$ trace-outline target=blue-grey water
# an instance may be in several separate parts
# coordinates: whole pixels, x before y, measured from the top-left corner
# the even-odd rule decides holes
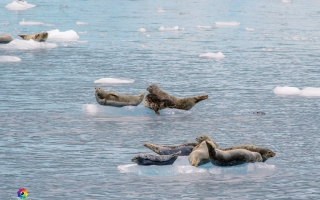
[[[18,34],[28,34],[58,29],[62,32],[70,30],[76,31],[80,38],[75,41],[49,40],[45,43],[56,44],[57,48],[17,49],[0,47],[0,56],[15,56],[21,58],[21,62],[0,62],[0,198],[5,200],[16,199],[18,188],[27,188],[31,200],[49,199],[204,199],[320,199],[320,147],[319,98],[294,95],[287,96],[274,94],[273,89],[277,86],[289,86],[301,89],[308,87],[320,87],[320,50],[319,46],[320,30],[320,12],[319,1],[244,0],[240,1],[223,0],[167,1],[143,0],[77,0],[27,1],[37,7],[15,12],[4,7],[13,0],[1,0],[0,5],[0,35],[7,33],[20,40]],[[253,144],[270,148],[277,154],[263,163],[257,163],[227,168],[215,167],[210,164],[196,168],[189,165],[186,157],[178,159],[173,166],[147,167],[136,166],[130,159],[137,153],[153,153],[142,145],[145,141],[168,146],[192,141],[201,133],[206,133],[222,147],[243,144]],[[95,99],[93,89],[98,85],[106,90],[129,94],[140,94],[152,83],[157,83],[164,91],[179,97],[208,94],[210,98],[199,103],[189,111],[166,109],[158,116],[141,104],[137,107],[117,108],[99,106]],[[124,84],[94,84],[99,78],[118,78],[135,79],[134,83]],[[226,56],[222,59],[206,59],[198,56],[207,52],[216,53],[221,52]],[[40,22],[54,26],[18,25],[23,21]],[[236,26],[216,26],[215,22],[233,22],[241,23]],[[159,31],[160,26],[172,28],[179,25],[179,31]],[[253,115],[254,111],[263,111],[267,115]],[[196,26],[212,26],[205,30]],[[138,32],[139,28],[145,28],[147,32]],[[77,26],[76,22],[88,23]]]

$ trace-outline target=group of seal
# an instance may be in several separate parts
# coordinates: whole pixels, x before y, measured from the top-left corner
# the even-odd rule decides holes
[[[150,93],[144,98],[144,106],[145,106],[155,111],[158,116],[161,113],[158,111],[167,108],[173,108],[185,110],[190,110],[193,106],[199,102],[208,98],[208,95],[204,95],[192,97],[182,98],[178,98],[166,93],[162,90],[155,84],[152,84],[145,89]],[[132,95],[119,94],[114,92],[109,92],[105,91],[100,87],[95,87],[94,92],[97,102],[101,105],[114,106],[118,107],[127,106],[136,106],[142,102],[145,92],[142,93],[136,96]]]
[[[27,40],[34,39],[32,40],[40,42],[44,42],[46,41],[48,37],[48,33],[46,32],[40,32],[42,33],[38,33],[29,35],[19,35],[22,39]],[[13,37],[9,34],[5,34],[1,36],[0,37],[0,44],[6,44],[11,42],[12,40],[13,42]]]

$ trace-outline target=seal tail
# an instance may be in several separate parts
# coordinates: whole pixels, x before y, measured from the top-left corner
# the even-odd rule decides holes
[[[172,153],[172,157],[178,157],[181,153],[181,151],[178,152],[173,154]]]
[[[215,148],[216,147],[213,147],[207,140],[206,143],[208,150],[209,157],[210,159],[214,159],[216,153]]]
[[[208,99],[208,95],[202,95],[197,97],[196,98],[196,103],[197,103],[203,100]]]
[[[159,154],[159,147],[160,146],[149,143],[144,143],[144,146],[148,148],[158,154]]]
[[[27,35],[19,35],[21,38],[25,40]]]

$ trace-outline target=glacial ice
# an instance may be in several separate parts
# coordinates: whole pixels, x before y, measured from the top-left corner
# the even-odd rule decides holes
[[[252,28],[245,28],[246,31],[254,31],[256,29]]]
[[[273,90],[274,94],[279,95],[297,95],[305,97],[320,97],[320,88],[312,87],[307,87],[301,90],[299,88],[295,87],[286,87],[288,86],[282,87],[278,86]]]
[[[0,56],[0,62],[19,62],[22,60],[18,57],[12,56]]]
[[[217,53],[210,53],[200,54],[199,57],[202,58],[208,58],[217,59],[221,59],[225,57],[223,54],[224,53],[219,52]]]
[[[180,30],[179,27],[180,26],[174,26],[173,28],[161,26],[159,29],[161,31],[176,31]]]
[[[197,29],[202,30],[212,29],[215,27],[211,26],[202,26],[198,25],[197,28]]]
[[[115,84],[128,83],[132,83],[136,80],[131,79],[127,79],[113,78],[100,78],[102,79],[95,80],[94,83],[101,84]]]
[[[166,11],[161,8],[159,8],[158,7],[157,12],[162,13],[164,13]]]
[[[235,21],[231,21],[233,22],[216,22],[214,23],[218,26],[237,26],[241,24]]]
[[[5,49],[23,49],[27,50],[40,49],[49,49],[56,48],[57,46],[57,44],[50,43],[44,42],[39,42],[32,40],[20,40],[16,39],[7,44],[2,44],[1,43],[0,48]]]
[[[55,26],[52,24],[46,24],[42,22],[36,22],[30,21],[28,22],[23,19],[21,20],[23,21],[19,22],[19,25],[33,25],[48,26]]]
[[[76,22],[77,25],[88,25],[88,23],[86,22]]]
[[[24,10],[35,7],[36,5],[26,3],[28,2],[26,1],[13,1],[13,2],[6,5],[5,8],[9,10]]]
[[[141,28],[137,30],[140,32],[146,32],[146,29],[145,28]]]
[[[53,40],[70,41],[74,41],[79,39],[79,36],[75,31],[71,30],[63,32],[61,32],[57,29],[53,29],[55,30],[47,31],[49,35],[48,36],[48,40]]]

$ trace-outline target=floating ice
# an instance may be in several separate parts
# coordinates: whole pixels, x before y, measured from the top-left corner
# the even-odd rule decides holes
[[[219,53],[210,53],[200,54],[199,57],[202,58],[208,58],[217,59],[221,59],[225,57],[221,52],[217,52]]]
[[[166,11],[161,8],[159,8],[158,7],[157,12],[162,13],[164,13]]]
[[[96,115],[101,116],[99,115],[108,116],[156,116],[155,112],[149,108],[145,107],[142,102],[139,106],[127,106],[121,107],[105,106],[93,104],[86,104],[82,105],[82,112],[90,115]],[[188,111],[175,109],[165,108],[167,109],[160,110],[160,116],[176,115],[187,114],[191,113],[191,111]]]
[[[7,8],[9,10],[24,10],[35,7],[36,5],[26,3],[28,2],[26,1],[12,1],[14,2],[10,3],[4,7]]]
[[[309,97],[320,97],[320,88],[311,87],[307,87],[302,90],[301,91],[300,95],[302,96]]]
[[[250,163],[239,165],[227,167],[223,167],[215,166],[210,163],[208,163],[199,167],[194,167],[190,165],[188,160],[188,156],[179,156],[175,162],[171,165],[158,166],[154,165],[148,166],[141,166],[136,164],[132,164],[122,165],[118,166],[118,170],[122,173],[133,173],[137,175],[146,176],[174,176],[182,174],[206,173],[217,174],[238,174],[259,173],[266,173],[272,171],[276,169],[274,165],[270,165],[265,163]]]
[[[291,0],[282,0],[282,3],[291,3]]]
[[[284,86],[286,87],[280,87],[278,86],[273,90],[274,94],[279,95],[297,95],[307,97],[320,97],[320,88],[311,87],[307,87],[301,90],[299,88],[295,87],[290,87]]]
[[[260,50],[267,52],[272,52],[274,50],[271,48],[263,48]]]
[[[76,22],[77,25],[88,25],[88,23],[86,22]]]
[[[231,21],[233,22],[215,22],[217,26],[237,26],[241,24],[235,21]]]
[[[254,31],[256,29],[252,28],[245,28],[246,31]]]
[[[70,41],[74,41],[79,39],[79,36],[75,31],[71,30],[63,32],[61,32],[57,29],[53,29],[55,30],[47,31],[48,33],[48,40],[53,40]]]
[[[137,30],[140,32],[146,32],[146,29],[145,28],[141,28]]]
[[[56,48],[57,46],[56,44],[44,42],[37,42],[31,39],[32,40],[20,40],[16,39],[7,44],[2,44],[1,43],[0,48],[7,49],[25,49],[29,50],[38,49],[49,49]]]
[[[202,30],[212,29],[215,27],[211,26],[202,26],[198,25],[197,28],[197,29]]]
[[[100,78],[102,79],[95,80],[94,83],[98,83],[103,84],[103,83],[108,84],[113,84],[128,83],[132,83],[136,80],[131,79],[127,79],[111,78]]]
[[[19,25],[33,25],[48,26],[55,26],[52,24],[47,24],[40,22],[34,22],[32,21],[26,22],[23,18],[21,22],[19,22]]]
[[[13,56],[0,56],[0,62],[19,62],[22,60],[20,58]]]
[[[179,30],[179,26],[174,26],[173,28],[167,27],[166,28],[163,26],[162,26],[158,29],[161,31],[175,31]]]

